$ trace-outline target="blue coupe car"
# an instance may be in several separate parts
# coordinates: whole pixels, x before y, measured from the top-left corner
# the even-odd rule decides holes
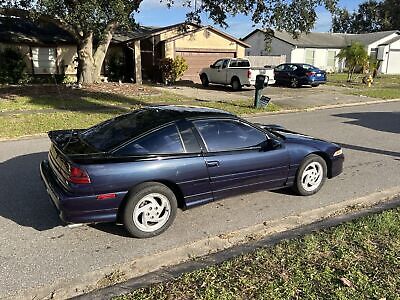
[[[253,124],[225,111],[205,108],[172,106],[155,106],[140,109],[103,122],[88,129],[50,131],[49,136],[52,143],[47,160],[43,161],[40,166],[41,175],[49,195],[60,213],[60,218],[68,223],[122,222],[129,233],[134,237],[143,238],[155,236],[167,229],[174,220],[178,207],[184,209],[242,193],[291,187],[300,195],[311,195],[320,190],[326,178],[331,178],[341,173],[344,157],[341,148],[335,144],[290,131],[276,125]]]

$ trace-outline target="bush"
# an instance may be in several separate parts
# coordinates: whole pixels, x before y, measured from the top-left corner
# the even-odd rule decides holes
[[[177,80],[183,76],[184,72],[188,69],[188,65],[184,58],[180,56],[178,56],[174,59],[170,58],[165,58],[160,61],[160,69],[162,76],[163,82],[166,84],[172,84],[176,82]]]
[[[0,50],[0,83],[17,84],[25,81],[28,76],[25,71],[26,67],[26,64],[21,53],[17,50],[10,48],[5,48],[4,50]]]
[[[108,63],[106,67],[106,72],[108,81],[114,82],[118,82],[119,80],[124,81],[125,77],[124,74],[125,66],[124,59],[122,55],[114,54],[109,59]]]

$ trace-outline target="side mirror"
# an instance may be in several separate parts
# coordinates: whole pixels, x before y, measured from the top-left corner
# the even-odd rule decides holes
[[[271,138],[269,138],[261,144],[261,150],[264,151],[272,150],[280,148],[282,145],[282,144],[279,140]]]

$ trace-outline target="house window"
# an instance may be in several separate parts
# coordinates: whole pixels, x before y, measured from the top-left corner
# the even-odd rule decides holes
[[[306,49],[305,52],[305,63],[309,64],[314,65],[315,55],[315,50],[310,49]]]
[[[32,52],[32,60],[33,64],[34,74],[53,74],[57,73],[56,62],[56,48],[42,47],[33,47],[31,48]]]
[[[327,67],[332,68],[330,69],[334,69],[336,66],[336,52],[332,50],[328,50],[327,55]]]

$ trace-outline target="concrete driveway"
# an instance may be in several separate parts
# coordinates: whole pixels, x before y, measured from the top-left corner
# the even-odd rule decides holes
[[[271,98],[271,101],[286,109],[300,109],[339,104],[349,104],[377,100],[363,96],[345,94],[349,88],[326,85],[321,85],[317,87],[305,86],[298,88],[293,88],[282,86],[273,85],[265,88],[263,94]],[[253,87],[243,87],[242,91],[233,92],[230,86],[212,85],[206,88],[200,84],[190,83],[179,83],[175,86],[169,87],[156,87],[156,89],[163,91],[167,91],[187,97],[194,98],[198,101],[225,101],[246,100],[253,99],[255,91]]]
[[[128,237],[122,227],[111,224],[85,226],[73,229],[62,227],[40,180],[38,168],[39,162],[45,157],[49,144],[47,138],[27,139],[0,143],[0,244],[0,297],[33,298],[45,295],[57,298],[65,297],[58,292],[66,285],[69,289],[69,295],[81,292],[84,285],[94,282],[98,287],[123,279],[126,274],[118,271],[121,265],[128,270],[140,271],[146,268],[139,263],[145,258],[164,260],[163,252],[170,251],[172,258],[183,254],[174,249],[211,237],[229,240],[230,232],[276,220],[278,224],[283,219],[342,202],[400,186],[400,101],[385,104],[371,105],[249,118],[253,121],[267,123],[279,123],[291,129],[337,142],[343,146],[346,157],[344,173],[339,177],[328,181],[319,193],[310,197],[298,197],[288,191],[262,192],[228,199],[183,212],[179,211],[173,226],[162,235],[151,239],[141,240]],[[171,261],[158,261],[159,265],[167,264]],[[74,283],[81,286],[75,290]]]

